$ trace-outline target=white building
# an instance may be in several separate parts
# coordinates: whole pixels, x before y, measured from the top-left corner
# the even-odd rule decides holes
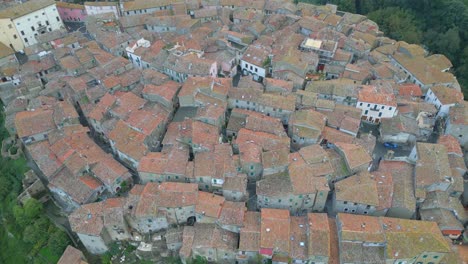
[[[372,86],[365,86],[359,91],[358,100],[356,107],[362,110],[361,115],[361,120],[373,123],[380,123],[381,118],[390,118],[394,117],[397,113],[397,105],[396,100],[394,94],[389,93],[385,93],[381,91]]]
[[[137,52],[136,54],[136,50],[140,48],[149,48],[151,45],[150,41],[146,40],[142,38],[137,41],[133,43],[131,43],[131,46],[126,47],[126,52],[129,59],[132,62],[135,67],[142,68],[147,68],[146,65],[149,65],[149,63],[144,63],[142,62],[142,58],[141,56],[142,52]]]
[[[132,1],[120,1],[120,7],[122,12],[122,16],[138,15],[151,13],[162,10],[172,10],[172,4],[170,0],[157,1],[137,0]]]
[[[427,92],[425,97],[425,101],[429,103],[434,104],[438,110],[438,116],[448,116],[450,107],[452,107],[462,102],[463,100],[463,93],[453,88],[442,86],[436,86],[429,88]]]
[[[114,13],[114,14],[117,19],[119,16],[118,2],[85,2],[84,4],[87,15],[95,15],[107,13]]]
[[[37,43],[36,36],[48,32],[59,29],[64,27],[56,7],[55,1],[51,0],[36,0],[32,1],[29,1],[23,4],[13,6],[0,11],[0,42],[16,50],[22,50],[26,47],[33,45]]]
[[[269,52],[264,49],[260,47],[254,46],[249,46],[249,47],[242,56],[240,65],[242,70],[243,75],[253,75],[254,80],[258,81],[262,81],[266,76],[267,70],[265,67],[268,63],[267,62],[269,58]]]

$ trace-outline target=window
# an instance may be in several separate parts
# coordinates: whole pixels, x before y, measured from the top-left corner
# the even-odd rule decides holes
[[[250,169],[253,170],[254,168],[253,164],[251,167],[250,165]]]
[[[383,116],[382,115],[381,111],[379,114],[379,117]]]
[[[303,195],[299,195],[299,198],[303,198]]]
[[[15,34],[13,35],[14,39],[17,39],[17,35]]]
[[[20,31],[21,35],[25,36],[23,35],[25,35],[24,31]]]
[[[367,107],[370,107],[370,104],[368,104]]]
[[[389,107],[389,110],[392,110],[392,107]]]
[[[423,255],[422,258],[427,258],[427,255]]]
[[[349,209],[348,208],[344,208],[344,212],[348,212]]]
[[[258,70],[259,69],[255,68],[255,72],[258,72]]]
[[[346,204],[349,202],[345,201],[342,203]]]
[[[205,189],[208,189],[210,187],[207,185],[205,185]]]
[[[281,203],[282,200],[280,199],[278,199],[278,203]]]
[[[368,113],[368,110],[365,110],[365,115],[369,114]]]
[[[149,221],[151,224],[152,220],[153,219],[148,219],[148,223]]]
[[[386,106],[382,106],[381,109],[384,109],[385,107]]]
[[[10,25],[9,23],[8,28],[11,29],[12,27],[11,23]]]
[[[60,19],[57,15],[56,19],[59,23]]]
[[[25,37],[24,40],[27,44],[28,40],[27,37],[26,39]]]
[[[432,258],[436,259],[440,257],[439,256],[435,256]]]
[[[294,200],[290,199],[288,200],[291,202]]]
[[[366,211],[364,211],[364,214],[368,214],[368,212]]]
[[[31,26],[31,30],[34,31],[35,31],[35,30],[34,26]]]

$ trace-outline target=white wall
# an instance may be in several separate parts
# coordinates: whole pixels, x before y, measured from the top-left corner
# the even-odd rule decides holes
[[[378,119],[385,118],[391,118],[395,116],[397,108],[398,107],[379,104],[358,101],[356,107],[360,109],[362,109],[361,116],[367,116],[367,120],[370,120],[371,116],[374,121],[377,117]]]
[[[86,12],[88,15],[92,15],[108,13],[113,12],[116,18],[119,17],[118,10],[116,5],[108,6],[95,6],[85,5]]]
[[[28,14],[13,20],[13,23],[16,28],[18,36],[23,42],[24,46],[29,46],[33,45],[37,43],[35,36],[41,34],[41,32],[45,32],[44,33],[59,29],[64,26],[58,12],[55,4]],[[38,31],[39,23],[46,28],[40,32]],[[34,30],[30,28],[34,26]]]
[[[241,67],[243,72],[245,70],[249,72],[253,75],[257,75],[260,77],[265,78],[266,74],[266,72],[264,68],[263,68],[247,62],[243,60],[241,60]]]
[[[108,249],[103,239],[99,236],[93,236],[85,234],[77,233],[78,236],[81,241],[88,251],[92,254],[104,254]]]
[[[433,90],[429,89],[428,90],[426,94],[425,101],[434,105],[435,105],[438,110],[439,110],[437,115],[440,116],[448,116],[450,107],[454,106],[456,104],[451,104],[443,105],[440,101],[432,91]]]

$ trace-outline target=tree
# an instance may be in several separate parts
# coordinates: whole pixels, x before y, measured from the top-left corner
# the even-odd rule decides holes
[[[43,205],[37,200],[32,198],[28,200],[27,200],[24,205],[24,216],[31,220],[34,219],[39,216],[43,209]]]
[[[61,230],[54,227],[55,231],[51,234],[48,242],[48,246],[54,254],[60,256],[70,242],[68,237],[65,232]]]
[[[422,33],[418,26],[420,22],[416,18],[413,13],[407,10],[402,9],[397,7],[389,7],[372,12],[368,14],[368,18],[374,21],[379,25],[381,30],[389,37],[398,40],[402,40],[406,41],[410,43],[420,43],[422,39]]]
[[[11,190],[12,184],[8,177],[4,176],[6,175],[1,175],[0,178],[0,199],[3,200],[5,199],[10,192]]]

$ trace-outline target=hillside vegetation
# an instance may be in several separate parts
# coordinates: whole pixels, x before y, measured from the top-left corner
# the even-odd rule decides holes
[[[65,248],[70,242],[65,232],[59,229],[47,218],[42,204],[36,200],[32,199],[28,200],[24,206],[20,206],[17,201],[17,196],[22,192],[22,187],[21,180],[24,174],[29,168],[27,167],[26,160],[22,157],[16,160],[0,157],[0,250],[0,263],[11,264],[19,264],[26,263],[43,264],[56,263],[60,257]],[[4,127],[4,121],[3,106],[0,102],[0,142],[9,135]]]

